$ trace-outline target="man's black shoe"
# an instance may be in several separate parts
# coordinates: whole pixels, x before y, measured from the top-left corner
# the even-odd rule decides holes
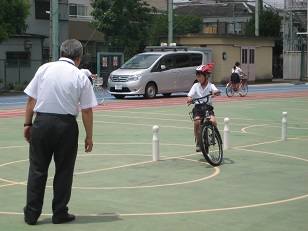
[[[36,224],[39,217],[41,213],[42,212],[26,212],[26,207],[23,208],[24,214],[24,221],[29,225],[34,225]]]
[[[73,214],[68,214],[64,217],[58,218],[52,218],[52,223],[55,224],[59,224],[72,221],[75,220],[75,215]]]
[[[37,222],[37,220],[32,220],[28,219],[25,217],[24,216],[24,221],[29,225],[35,225]]]

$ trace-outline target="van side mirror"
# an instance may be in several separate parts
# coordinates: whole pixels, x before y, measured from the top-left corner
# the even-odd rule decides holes
[[[161,65],[161,70],[166,70],[166,66],[165,65]]]

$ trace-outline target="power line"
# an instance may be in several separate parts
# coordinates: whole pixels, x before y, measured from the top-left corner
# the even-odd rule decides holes
[[[117,0],[114,0],[114,1],[108,10],[104,15],[102,19],[99,23],[98,25],[89,38],[86,43],[85,46],[86,47],[88,43],[93,36],[95,32],[96,32],[102,21],[103,19],[104,21],[104,19],[108,14],[113,6]]]

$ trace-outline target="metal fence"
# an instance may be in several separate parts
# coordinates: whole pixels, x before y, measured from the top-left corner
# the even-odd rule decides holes
[[[302,80],[307,79],[307,45],[306,40],[305,38],[301,38],[297,40],[300,41],[298,48],[294,50],[286,50],[284,51],[283,60],[283,78],[286,79]]]

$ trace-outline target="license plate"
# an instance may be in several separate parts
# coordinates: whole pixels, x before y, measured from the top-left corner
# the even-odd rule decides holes
[[[115,90],[122,90],[122,85],[115,85]]]

